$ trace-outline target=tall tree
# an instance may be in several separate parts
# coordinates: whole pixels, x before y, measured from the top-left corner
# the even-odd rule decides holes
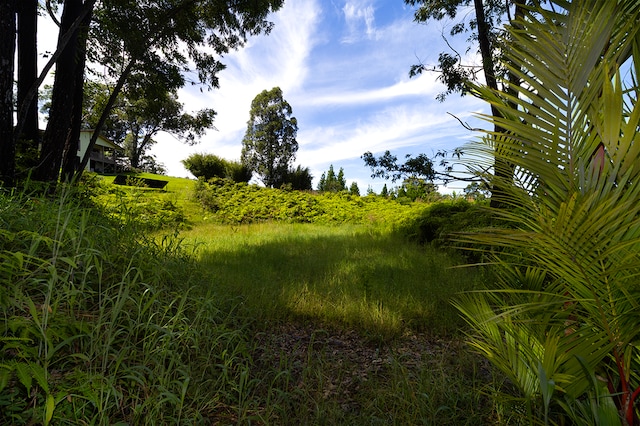
[[[241,157],[242,163],[259,175],[263,183],[268,187],[276,187],[284,183],[286,175],[298,149],[298,143],[296,139],[297,129],[297,119],[292,116],[292,109],[288,102],[283,98],[282,90],[277,86],[269,90],[265,90],[256,96],[251,103],[250,116],[247,126],[247,130],[242,142],[243,146]]]
[[[349,192],[351,195],[360,196],[360,191],[356,181],[355,183],[355,181],[351,183],[349,190]]]
[[[64,181],[70,182],[75,176],[76,171],[78,167],[77,153],[79,149],[79,140],[82,127],[82,122],[81,118],[83,112],[84,92],[85,70],[87,54],[87,47],[89,32],[89,27],[92,16],[92,12],[88,12],[82,18],[82,23],[76,31],[75,46],[76,63],[73,76],[68,77],[75,79],[74,87],[72,111],[71,116],[71,126],[67,140],[65,143],[63,151],[62,172]],[[79,12],[78,18],[82,17]]]
[[[58,48],[61,52],[56,63],[56,67],[49,120],[42,139],[42,146],[39,162],[34,173],[34,178],[38,180],[53,182],[57,181],[65,152],[69,151],[78,142],[74,140],[74,135],[79,135],[81,117],[77,105],[82,98],[81,74],[83,77],[86,54],[86,38],[78,25],[74,25],[79,20],[85,24],[85,29],[90,18],[91,8],[81,0],[66,0],[64,6],[60,23],[60,30],[58,42]],[[64,44],[63,39],[68,32],[72,35],[68,43]],[[67,162],[65,166],[65,172],[71,167]]]
[[[15,44],[16,18],[16,4],[15,0],[0,1],[0,181],[6,185],[12,185],[14,180],[15,158],[15,145],[13,137],[13,107],[14,103],[13,88]]]

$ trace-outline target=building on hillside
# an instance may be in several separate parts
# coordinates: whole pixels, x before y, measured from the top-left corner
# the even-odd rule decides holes
[[[100,133],[96,142],[91,151],[90,158],[85,170],[100,173],[113,173],[117,172],[117,158],[124,155],[124,149]],[[80,163],[89,145],[89,143],[94,132],[93,130],[82,130],[80,134],[78,153],[78,163]]]

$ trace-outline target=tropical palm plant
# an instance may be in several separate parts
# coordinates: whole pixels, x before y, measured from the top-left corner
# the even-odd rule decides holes
[[[492,183],[508,189],[500,194],[502,208],[493,212],[511,226],[458,237],[493,247],[486,255],[499,269],[495,290],[463,294],[455,303],[473,329],[469,336],[470,344],[502,371],[519,390],[531,423],[612,424],[638,424],[637,398],[640,392],[640,121],[638,76],[640,69],[640,2],[633,0],[556,0],[531,9],[509,29],[510,42],[504,63],[521,81],[505,81],[511,90],[499,93],[478,85],[472,90],[500,110],[498,116],[484,117],[505,131],[488,133],[468,148],[475,172],[488,169],[496,155],[513,173],[494,173],[513,177],[512,181]]]

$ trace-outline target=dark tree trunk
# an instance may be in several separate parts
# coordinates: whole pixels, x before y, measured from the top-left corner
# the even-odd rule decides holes
[[[2,0],[0,4],[0,180],[2,185],[13,186],[15,177],[15,145],[13,135],[14,126],[13,117],[13,85],[16,27],[16,0]]]
[[[33,98],[27,106],[24,106],[26,96],[38,77],[37,60],[37,14],[38,0],[20,0],[19,4],[17,25],[18,27],[18,74],[18,79],[17,102],[19,114],[24,114],[24,125],[21,138],[29,141],[37,147],[39,136],[37,96]],[[23,118],[18,117],[18,122]]]
[[[482,60],[484,73],[487,86],[493,90],[498,91],[498,86],[495,74],[495,64],[493,58],[493,50],[491,44],[490,33],[490,29],[485,16],[483,0],[474,0],[474,4],[477,23],[478,39]],[[505,187],[509,186],[513,176],[513,166],[499,155],[500,143],[495,144],[496,153],[494,164],[494,183],[492,181],[490,207],[500,208],[504,207]],[[516,20],[520,18],[523,12],[521,0],[516,0]],[[497,108],[491,104],[491,112],[494,117],[500,117],[501,115]],[[501,126],[496,125],[494,129],[496,135],[506,132]],[[509,78],[513,80],[514,76],[511,72]]]
[[[495,74],[495,67],[493,59],[493,55],[489,33],[489,27],[485,16],[483,0],[474,0],[478,34],[478,39],[482,61],[485,80],[488,87],[495,91],[499,91]],[[498,153],[496,152],[494,163],[494,179],[491,190],[492,191],[490,205],[493,207],[502,207],[501,199],[503,198],[503,190],[500,181],[506,178],[506,173],[504,161],[500,158]],[[494,117],[499,117],[500,113],[494,105],[491,105],[491,112]],[[503,133],[504,129],[496,125],[494,129],[496,134]],[[496,150],[498,148],[496,143]]]
[[[34,179],[55,184],[58,178],[65,148],[69,146],[72,135],[74,104],[76,100],[77,76],[77,69],[80,65],[78,42],[79,44],[78,30],[64,48],[57,62],[48,124],[43,137],[39,164],[34,173]],[[75,20],[80,16],[83,9],[83,0],[66,0],[62,14],[59,41],[70,28]]]
[[[83,22],[78,31],[78,39],[76,52],[77,64],[74,71],[75,75],[75,91],[73,103],[72,120],[70,131],[70,135],[65,146],[64,156],[62,165],[63,179],[70,182],[74,177],[80,165],[80,160],[78,159],[79,141],[82,123],[82,110],[84,99],[84,74],[86,59],[86,53],[89,25],[92,18],[92,13],[89,13],[84,17]]]

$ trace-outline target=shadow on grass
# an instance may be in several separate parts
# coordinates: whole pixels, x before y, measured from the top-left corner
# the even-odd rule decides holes
[[[373,337],[388,338],[400,335],[408,331],[442,334],[453,333],[463,324],[449,301],[458,292],[478,288],[482,277],[479,271],[468,268],[451,268],[463,261],[453,254],[410,243],[397,236],[389,234],[384,235],[368,232],[363,228],[346,233],[338,228],[296,227],[295,230],[283,228],[282,235],[275,232],[266,237],[255,238],[252,234],[218,238],[229,239],[222,245],[215,244],[216,237],[201,246],[201,265],[208,271],[209,291],[216,297],[238,305],[239,313],[260,321],[278,321],[292,319],[307,319],[342,327],[355,328]]]

